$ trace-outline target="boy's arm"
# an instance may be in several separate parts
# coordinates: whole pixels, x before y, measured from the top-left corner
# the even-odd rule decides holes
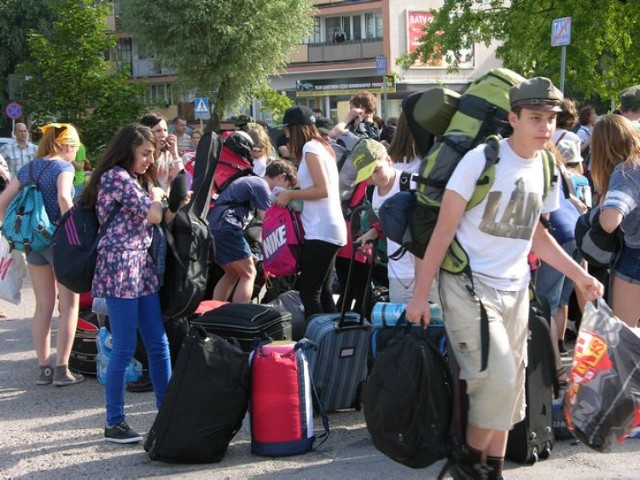
[[[533,237],[533,243],[532,247],[535,253],[546,263],[574,281],[577,288],[579,288],[587,300],[593,300],[598,296],[604,295],[604,288],[602,284],[572,259],[557,243],[542,224],[538,221]]]
[[[425,327],[429,324],[430,314],[428,299],[431,287],[444,259],[449,247],[453,241],[467,204],[467,200],[455,191],[445,190],[437,222],[423,260],[416,261],[416,280],[413,295],[406,309],[406,318],[413,323],[420,323],[421,319],[424,321]]]

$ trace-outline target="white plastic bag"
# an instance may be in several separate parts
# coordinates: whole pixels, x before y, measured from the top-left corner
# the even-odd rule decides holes
[[[0,235],[0,298],[17,305],[21,300],[21,290],[24,278],[26,274],[26,263],[24,254],[16,250],[9,252],[10,248],[8,242],[3,235]]]

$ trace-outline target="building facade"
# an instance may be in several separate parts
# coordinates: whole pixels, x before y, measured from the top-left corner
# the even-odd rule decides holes
[[[437,9],[443,2],[434,0],[312,0],[316,7],[314,32],[292,55],[290,64],[282,75],[272,79],[272,86],[278,90],[285,92],[298,103],[320,108],[337,121],[347,110],[349,97],[361,90],[369,90],[378,97],[378,114],[384,118],[400,113],[402,98],[411,92],[443,84],[457,91],[490,69],[502,65],[495,57],[496,46],[475,45],[471,51],[465,53],[466,60],[457,73],[448,73],[445,62],[414,65],[406,71],[396,64],[397,59],[413,50],[422,34],[422,29],[432,18],[431,9]]]
[[[316,8],[313,31],[293,53],[289,64],[280,74],[271,78],[271,87],[288,95],[295,103],[321,108],[327,115],[338,121],[347,110],[349,97],[364,89],[376,94],[378,101],[378,115],[384,118],[399,114],[402,98],[411,92],[443,84],[457,91],[490,69],[501,65],[495,57],[496,46],[475,45],[471,51],[465,53],[465,61],[458,72],[448,74],[445,62],[414,65],[406,71],[396,64],[397,59],[415,48],[422,33],[422,28],[433,18],[430,9],[437,9],[441,4],[441,0],[311,0]],[[177,73],[155,61],[153,52],[147,51],[120,28],[120,0],[114,0],[113,14],[107,20],[108,27],[115,32],[117,45],[110,53],[110,60],[146,86],[145,102],[163,107],[159,111],[170,118],[180,113],[193,122],[193,93],[179,92],[176,87]],[[247,112],[259,119],[271,120],[269,115],[260,112],[259,105],[256,101]]]

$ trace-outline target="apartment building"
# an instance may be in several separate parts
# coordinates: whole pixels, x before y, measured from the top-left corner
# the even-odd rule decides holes
[[[466,60],[457,73],[447,73],[445,62],[417,64],[405,71],[395,63],[398,58],[414,49],[422,33],[422,28],[432,17],[429,9],[437,9],[441,4],[441,0],[312,0],[316,8],[313,33],[292,53],[290,63],[281,74],[271,77],[271,86],[285,93],[296,103],[320,108],[328,115],[337,120],[347,111],[349,98],[358,91],[367,90],[378,96],[378,114],[383,117],[398,115],[402,98],[412,91],[422,90],[441,84],[459,90],[471,80],[501,64],[495,57],[495,46],[475,45],[465,56]],[[106,22],[116,35],[117,45],[110,53],[110,60],[147,85],[145,100],[166,107],[160,110],[170,118],[179,113],[193,121],[193,93],[179,93],[175,87],[176,73],[155,61],[153,53],[146,50],[120,28],[120,1],[115,0],[113,13]],[[271,120],[270,115],[259,112],[259,105],[256,101],[250,108],[253,117]]]
[[[405,71],[395,63],[398,58],[414,49],[422,35],[422,29],[432,18],[431,9],[437,9],[442,3],[438,0],[312,0],[317,9],[313,34],[295,51],[285,72],[272,80],[273,87],[285,92],[298,103],[320,108],[335,119],[340,118],[348,108],[348,100],[354,93],[367,89],[378,96],[378,115],[385,117],[399,114],[402,98],[412,91],[427,89],[435,85],[444,84],[451,88],[459,90],[470,81],[492,68],[500,66],[500,62],[495,58],[495,46],[475,45],[471,51],[465,52],[467,60],[456,73],[447,73],[445,62],[422,64],[417,64]],[[393,77],[396,82],[385,82],[385,76]]]

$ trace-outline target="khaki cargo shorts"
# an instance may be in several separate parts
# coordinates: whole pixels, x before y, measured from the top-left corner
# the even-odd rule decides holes
[[[473,281],[476,298],[467,289],[472,285],[468,276],[440,272],[440,293],[448,342],[460,367],[460,377],[466,381],[469,400],[468,423],[473,426],[487,429],[508,430],[525,417],[525,372],[527,357],[527,346],[529,303],[528,290],[510,292],[497,290],[484,284],[475,276]],[[489,354],[487,368],[481,372],[480,304],[478,298],[485,305],[489,320]]]

